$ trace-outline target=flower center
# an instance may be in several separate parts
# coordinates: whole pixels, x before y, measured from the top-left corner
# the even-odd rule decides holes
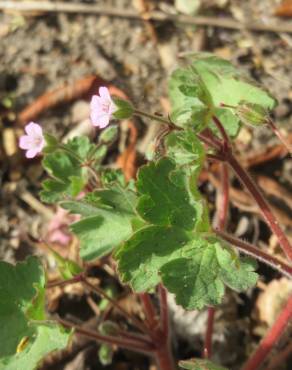
[[[42,138],[41,137],[37,137],[33,139],[33,142],[34,146],[39,146],[42,142]]]
[[[110,102],[105,102],[101,104],[102,111],[105,113],[109,113],[110,107]]]

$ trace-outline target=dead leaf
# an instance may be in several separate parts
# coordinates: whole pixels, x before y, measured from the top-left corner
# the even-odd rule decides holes
[[[276,9],[274,13],[276,16],[285,17],[292,17],[292,0],[284,0]]]

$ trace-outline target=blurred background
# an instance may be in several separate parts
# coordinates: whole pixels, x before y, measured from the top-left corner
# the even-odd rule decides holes
[[[18,139],[22,134],[24,125],[32,120],[41,124],[45,131],[53,133],[61,140],[81,134],[89,135],[95,141],[99,132],[93,131],[89,120],[89,101],[100,85],[106,85],[120,96],[126,95],[141,109],[166,115],[170,110],[167,94],[167,78],[187,53],[206,51],[229,60],[270,91],[279,102],[272,116],[283,135],[292,144],[292,0],[141,0],[35,1],[24,11],[26,1],[0,0],[0,212],[0,259],[14,263],[33,253],[42,256],[48,268],[50,280],[58,277],[53,261],[45,245],[38,240],[45,238],[56,251],[66,257],[77,259],[78,241],[69,233],[68,226],[74,219],[56,206],[52,207],[41,203],[38,194],[45,175],[41,166],[41,157],[28,161],[18,147]],[[214,343],[214,361],[237,370],[275,319],[282,301],[292,292],[291,282],[264,266],[260,265],[261,278],[255,290],[239,295],[228,291],[223,304],[216,312]],[[237,154],[246,168],[250,170],[270,202],[277,217],[292,241],[292,162],[285,150],[267,127],[255,128],[243,127],[237,139],[236,146]],[[139,355],[114,349],[113,357],[105,364],[98,354],[98,344],[78,338],[68,350],[48,357],[40,368],[74,370],[97,369],[156,369],[150,360]],[[105,162],[122,169],[127,179],[134,177],[139,166],[145,162],[146,154],[159,130],[157,123],[139,119],[120,122],[118,138],[112,145]],[[231,182],[231,204],[228,230],[282,258],[275,239],[270,233],[249,196],[235,180]],[[95,321],[102,309],[102,301],[77,285],[49,290],[48,310],[89,325],[96,325]],[[175,305],[173,298],[169,296],[174,337],[173,345],[176,356],[181,359],[200,355],[206,320],[206,312],[186,312]],[[121,287],[115,274],[113,261],[109,257],[92,264],[92,275],[128,309],[138,314],[141,310],[138,301],[127,288]],[[216,169],[207,168],[201,173],[200,184],[213,212],[218,176]],[[281,355],[289,337],[289,332],[277,346],[278,362],[270,358],[266,368],[291,370],[292,345],[285,355]],[[117,320],[121,320],[117,313],[113,312]]]

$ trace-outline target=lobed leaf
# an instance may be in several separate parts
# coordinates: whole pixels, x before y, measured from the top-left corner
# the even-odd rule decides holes
[[[93,167],[102,160],[106,152],[106,148],[104,145],[98,146],[92,145],[87,137],[82,136],[74,138],[67,143],[60,145],[53,150],[47,150],[47,153],[43,160],[43,166],[51,177],[51,178],[43,182],[43,189],[40,194],[42,201],[49,203],[54,203],[69,198],[75,198],[83,189],[87,183],[88,179],[88,169],[83,165],[90,161]],[[49,136],[49,142],[51,146],[56,142]]]
[[[161,267],[161,277],[163,282],[170,292],[175,293],[177,303],[188,309],[200,309],[206,305],[215,305],[220,303],[224,292],[224,283],[237,291],[242,291],[254,285],[257,280],[257,275],[254,271],[255,266],[253,261],[247,260],[240,261],[238,257],[214,238],[208,240],[198,237],[192,241],[193,249],[191,254],[187,257],[174,259]]]
[[[239,291],[245,290],[256,283],[257,275],[254,271],[255,265],[246,260],[241,262],[231,250],[222,245],[218,239],[214,238],[205,239],[196,234],[192,235],[180,228],[163,226],[148,226],[137,232],[119,248],[115,256],[118,262],[118,267],[122,282],[130,283],[135,292],[148,291],[154,288],[161,280],[169,291],[175,294],[177,303],[190,310],[199,309],[207,305],[215,305],[220,303],[223,295],[225,284]]]
[[[144,220],[156,225],[175,226],[190,230],[195,228],[199,212],[197,203],[193,198],[188,186],[189,176],[185,171],[177,169],[174,162],[168,158],[163,158],[156,162],[152,162],[139,169],[136,185],[139,196],[137,211]]]
[[[195,58],[190,67],[178,69],[171,77],[169,85],[169,93],[172,105],[172,112],[171,117],[180,127],[191,127],[195,130],[198,131],[207,126],[213,129],[212,118],[214,114],[222,121],[228,134],[233,137],[237,135],[242,121],[236,112],[228,107],[222,107],[222,103],[235,107],[244,101],[248,104],[254,104],[263,109],[268,110],[274,108],[276,104],[275,99],[266,92],[247,79],[240,73],[236,69],[230,62],[217,57],[204,54]]]
[[[62,349],[67,346],[70,335],[68,331],[57,325],[52,323],[43,323],[45,324],[31,325],[31,336],[26,339],[28,341],[20,351],[13,356],[0,359],[0,370],[31,370],[36,369],[39,363],[43,360],[44,356],[53,351]]]
[[[130,283],[134,290],[139,292],[149,290],[155,287],[160,281],[159,272],[161,267],[175,256],[179,256],[180,250],[184,244],[188,242],[189,239],[186,232],[182,229],[174,227],[162,226],[155,226],[151,225],[143,228],[139,230],[116,251],[115,257],[118,262],[118,267],[121,280],[126,283]]]
[[[97,258],[109,253],[132,234],[133,230],[132,223],[137,217],[135,207],[137,200],[135,193],[128,189],[123,187],[118,184],[115,184],[107,189],[96,191],[87,195],[84,200],[76,201],[70,201],[62,202],[61,206],[71,212],[82,216],[81,220],[71,225],[71,229],[80,238],[80,254],[83,259],[90,260]]]
[[[30,257],[25,261],[14,266],[5,262],[0,262],[0,295],[1,299],[0,310],[0,326],[1,324],[0,339],[1,344],[0,351],[0,369],[11,370],[19,370],[24,369],[31,370],[35,368],[44,355],[55,349],[60,349],[66,347],[69,337],[69,333],[60,328],[55,324],[51,324],[45,321],[46,317],[45,310],[45,276],[40,261],[35,257]]]

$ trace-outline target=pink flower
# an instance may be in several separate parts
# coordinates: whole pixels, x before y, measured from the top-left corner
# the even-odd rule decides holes
[[[27,135],[24,135],[20,137],[19,143],[19,147],[22,149],[27,150],[26,155],[27,158],[34,158],[37,154],[41,152],[45,144],[45,142],[42,129],[40,125],[36,123],[32,122],[31,122],[25,126],[25,131]]]
[[[113,114],[117,109],[114,103],[111,98],[109,91],[107,87],[99,87],[99,96],[95,95],[92,97],[90,105],[91,111],[90,117],[93,125],[100,128],[104,128],[108,125],[111,118]]]

